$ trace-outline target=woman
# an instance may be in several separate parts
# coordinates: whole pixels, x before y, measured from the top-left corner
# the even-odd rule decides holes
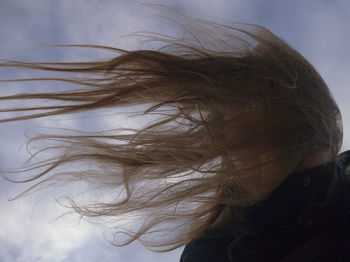
[[[126,216],[133,221],[137,228],[125,227],[122,232],[131,238],[121,242],[114,238],[113,245],[127,245],[136,239],[154,251],[168,251],[186,245],[180,261],[319,261],[327,256],[328,261],[338,261],[340,253],[348,238],[341,230],[346,225],[349,188],[345,171],[349,154],[339,154],[343,137],[341,113],[326,84],[310,63],[286,43],[268,30],[256,25],[237,23],[222,24],[196,19],[174,12],[175,24],[184,31],[181,37],[151,34],[149,40],[164,43],[158,50],[139,50],[129,51],[111,47],[86,45],[77,47],[111,50],[117,54],[105,61],[59,63],[11,61],[2,63],[0,67],[59,72],[64,76],[8,80],[0,80],[4,86],[8,81],[56,81],[68,83],[71,89],[65,91],[49,91],[42,93],[23,93],[0,97],[0,101],[40,101],[26,107],[7,107],[1,110],[7,113],[29,112],[24,115],[9,116],[0,120],[6,122],[88,111],[104,108],[120,109],[127,106],[145,106],[139,115],[146,119],[146,127],[139,129],[120,129],[113,132],[90,133],[74,131],[68,134],[59,133],[34,137],[30,141],[55,141],[54,145],[38,151],[32,158],[51,150],[55,152],[54,157],[24,166],[20,169],[3,171],[7,179],[14,181],[10,173],[34,169],[40,170],[30,178],[20,182],[38,181],[35,188],[64,183],[84,182],[102,191],[111,189],[108,201],[97,198],[83,204],[69,197],[71,207],[84,217],[107,217],[115,221]],[[69,170],[76,163],[87,170]],[[149,116],[161,116],[151,122]]]

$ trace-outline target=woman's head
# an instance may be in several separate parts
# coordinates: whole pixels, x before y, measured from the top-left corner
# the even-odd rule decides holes
[[[57,103],[51,106],[35,106],[28,108],[8,108],[3,111],[29,111],[30,115],[0,120],[2,122],[87,111],[107,107],[118,109],[126,106],[143,105],[146,109],[139,115],[157,115],[163,118],[150,122],[148,118],[146,127],[127,134],[116,131],[112,134],[81,133],[69,135],[43,135],[33,139],[56,139],[59,146],[50,148],[61,152],[50,161],[37,163],[35,167],[46,169],[28,181],[45,178],[43,185],[60,180],[67,182],[85,181],[102,189],[114,189],[122,196],[108,203],[95,202],[82,205],[72,201],[72,206],[78,213],[88,217],[105,216],[117,219],[124,214],[136,217],[142,214],[141,227],[133,233],[129,242],[144,237],[154,229],[170,231],[169,237],[158,242],[153,240],[143,242],[150,247],[165,247],[172,249],[187,243],[210,227],[225,209],[249,206],[263,199],[297,168],[304,156],[313,150],[330,151],[330,159],[336,159],[342,143],[341,113],[327,86],[315,69],[295,50],[268,30],[260,26],[237,23],[220,24],[186,17],[176,22],[185,30],[182,38],[150,36],[151,40],[164,43],[158,50],[123,50],[109,47],[89,46],[84,47],[108,49],[117,54],[105,61],[66,63],[43,63],[9,62],[0,65],[6,67],[65,72],[65,76],[53,79],[41,77],[40,81],[52,80],[67,82],[73,87],[65,92],[27,93],[4,97],[0,97],[0,101],[40,99]],[[55,173],[56,167],[67,167],[78,162],[95,166],[97,170],[74,171]]]

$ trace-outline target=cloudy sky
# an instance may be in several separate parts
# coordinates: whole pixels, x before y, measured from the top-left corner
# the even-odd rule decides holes
[[[44,48],[44,44],[94,44],[109,45],[132,49],[137,47],[139,43],[132,39],[120,38],[124,35],[141,30],[162,30],[161,25],[147,16],[151,11],[133,0],[0,0],[0,59],[29,59],[56,61],[61,61],[82,59],[86,60],[107,54],[92,54],[85,51]],[[350,53],[348,49],[350,45],[350,2],[346,0],[263,0],[185,0],[161,1],[157,3],[163,3],[200,18],[223,19],[255,23],[266,27],[281,37],[298,50],[314,65],[324,78],[332,92],[342,112],[344,128],[344,142],[341,152],[350,149],[350,105],[347,98],[350,97],[350,70]],[[0,179],[0,262],[56,262],[70,261],[75,262],[106,261],[162,261],[173,262],[178,261],[183,248],[167,253],[152,253],[136,243],[123,248],[117,248],[110,245],[102,238],[102,231],[99,227],[72,219],[54,220],[62,210],[49,196],[38,193],[16,201],[7,201],[24,189],[23,185],[12,184]],[[66,117],[62,119],[35,120],[24,123],[2,124],[0,130],[1,149],[0,154],[0,167],[14,167],[25,160],[26,156],[23,147],[25,140],[24,133],[35,132],[39,125],[56,125],[64,122],[63,126],[79,129],[92,127],[90,118]],[[20,90],[19,85],[0,84],[0,95],[5,95],[11,90]],[[0,78],[10,76],[26,76],[0,69]],[[104,126],[112,125],[113,121],[107,118],[98,123]]]

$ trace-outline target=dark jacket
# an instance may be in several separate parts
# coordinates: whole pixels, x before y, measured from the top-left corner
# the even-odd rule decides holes
[[[237,246],[236,241],[238,234],[231,233],[223,227],[210,229],[200,237],[186,245],[179,262],[245,262],[252,261],[267,262],[281,261],[285,262],[296,261],[322,261],[327,262],[350,261],[350,177],[346,172],[350,167],[350,150],[340,154],[340,160],[330,162],[326,164],[309,169],[303,172],[294,173],[287,177],[279,187],[266,199],[254,206],[247,212],[247,216],[259,233],[259,236],[244,237]],[[335,176],[333,170],[337,171]]]

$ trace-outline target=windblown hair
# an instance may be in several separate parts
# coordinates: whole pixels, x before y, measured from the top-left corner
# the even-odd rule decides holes
[[[341,113],[325,82],[310,63],[285,42],[262,26],[242,23],[218,23],[181,16],[175,23],[185,33],[179,37],[148,33],[148,40],[163,44],[157,50],[125,50],[108,46],[80,45],[74,47],[108,50],[115,52],[115,56],[103,61],[79,62],[29,62],[13,61],[3,62],[0,67],[44,71],[62,72],[65,76],[1,80],[2,84],[12,81],[56,81],[68,83],[72,89],[64,91],[29,92],[0,97],[0,102],[41,100],[46,102],[27,107],[3,108],[1,112],[26,112],[30,114],[4,118],[0,122],[21,121],[29,119],[88,111],[104,108],[122,109],[129,106],[145,106],[138,116],[145,118],[146,125],[139,129],[117,129],[114,134],[78,132],[73,135],[40,135],[31,139],[56,141],[57,145],[44,149],[58,151],[55,157],[23,166],[20,171],[44,169],[23,182],[38,181],[34,188],[54,184],[59,181],[70,183],[83,180],[93,187],[98,186],[100,190],[115,189],[113,200],[79,204],[71,198],[71,204],[75,211],[86,217],[108,217],[117,221],[126,215],[130,220],[135,219],[140,227],[135,231],[123,229],[131,237],[122,244],[115,240],[114,245],[125,245],[137,240],[156,251],[168,251],[184,245],[218,223],[224,224],[243,234],[250,234],[241,211],[267,198],[296,167],[302,158],[312,150],[330,150],[332,160],[336,159],[342,144],[343,135]],[[60,167],[64,168],[79,162],[86,170],[66,172],[55,172]],[[160,238],[145,238],[163,232]],[[156,121],[150,121],[150,116],[160,116]],[[92,170],[87,167],[95,166],[97,170]]]

